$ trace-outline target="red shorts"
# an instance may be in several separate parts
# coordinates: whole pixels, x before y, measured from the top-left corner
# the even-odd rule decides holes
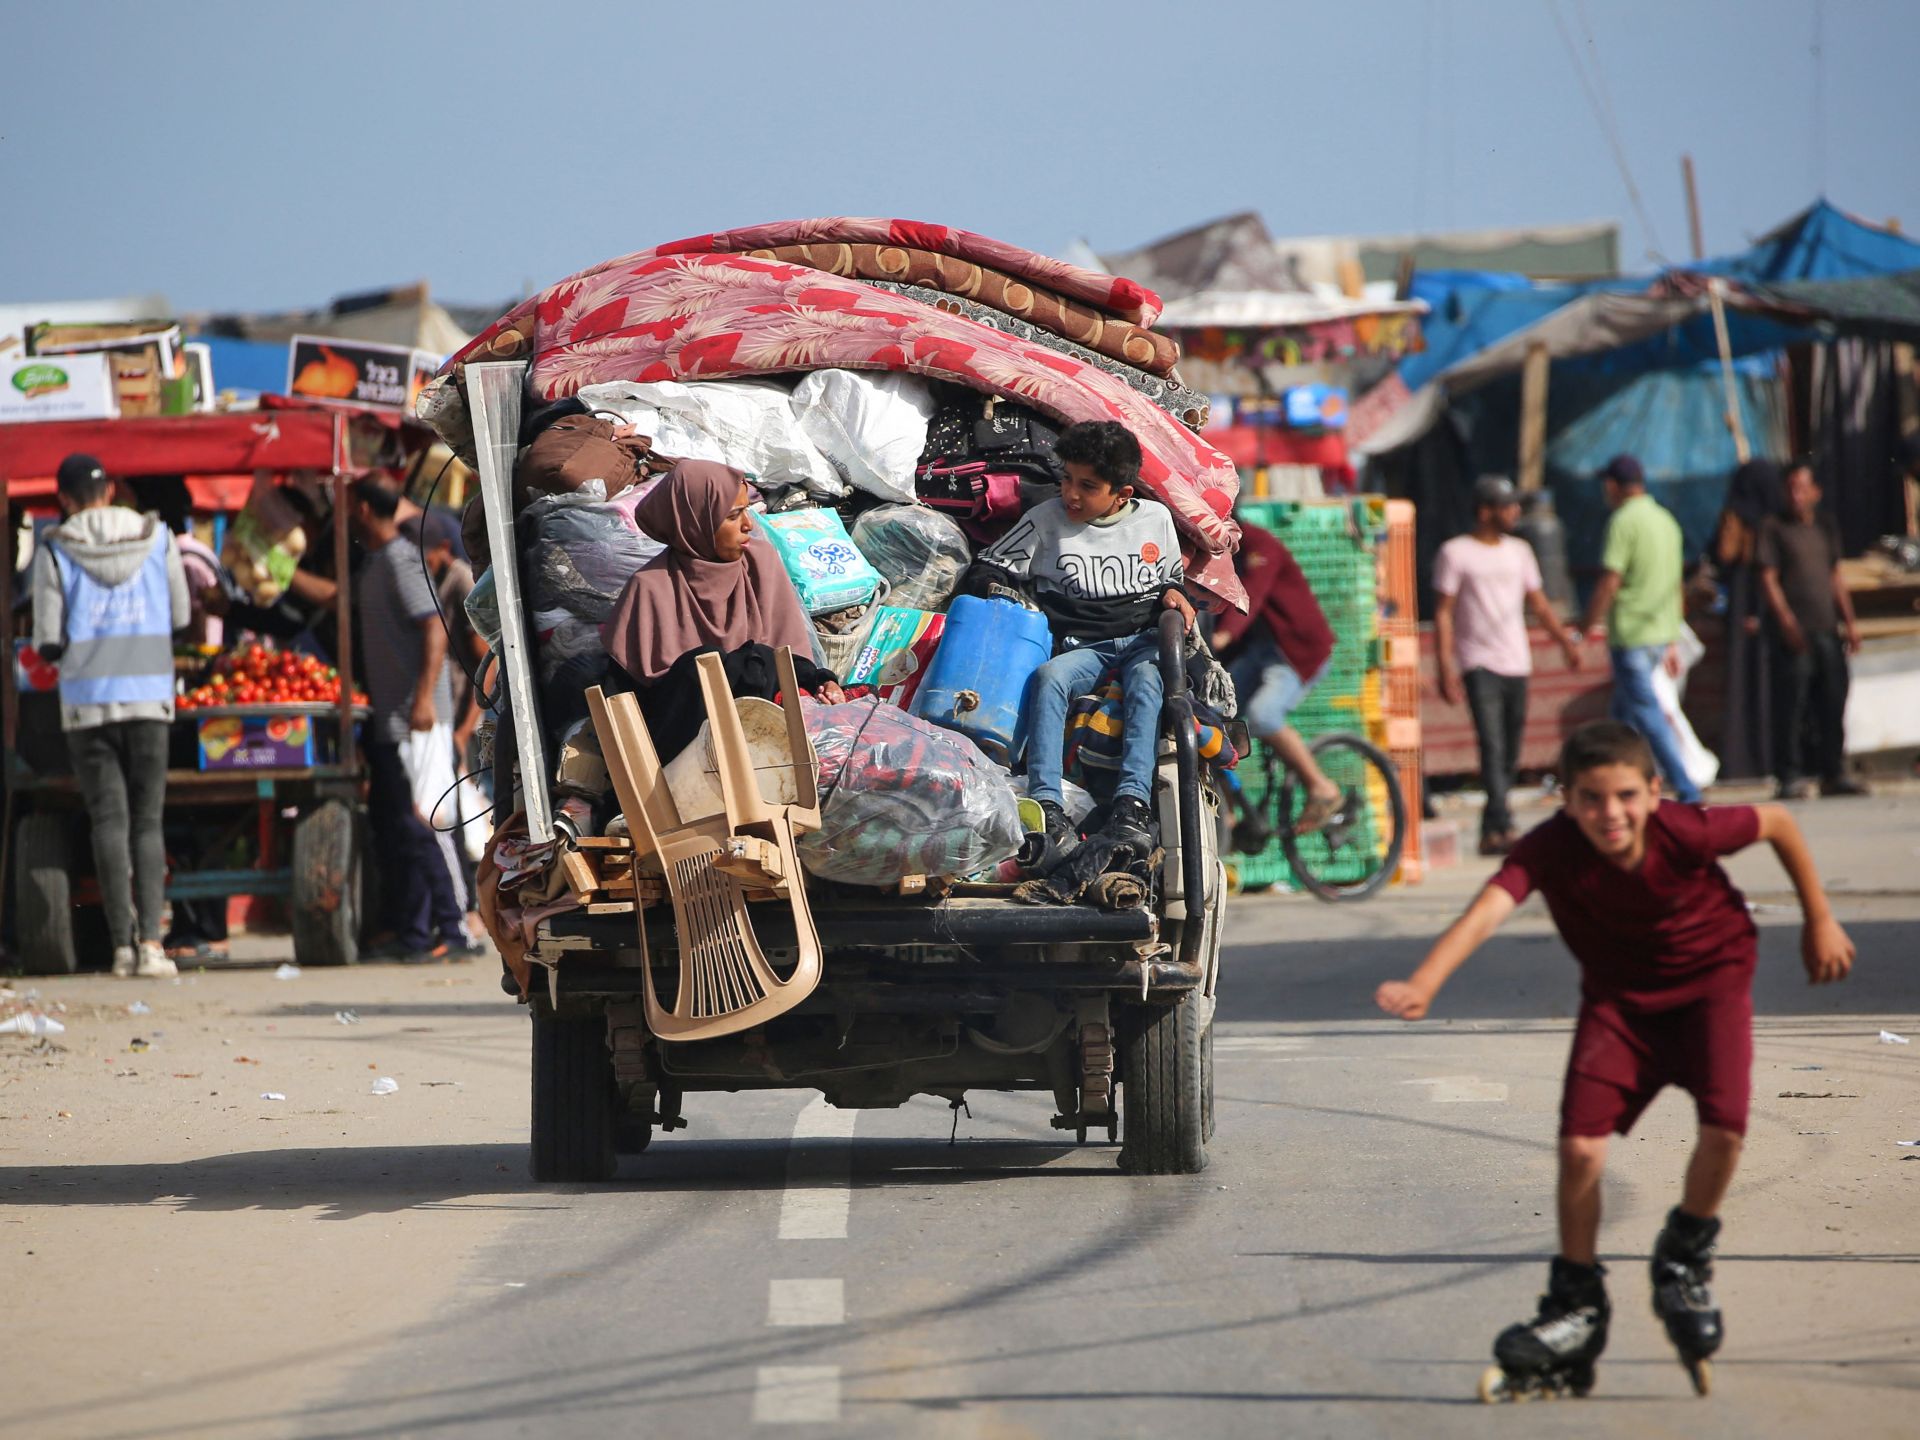
[[[1613,1131],[1625,1135],[1659,1091],[1671,1083],[1694,1096],[1699,1122],[1745,1135],[1750,1103],[1752,1052],[1752,996],[1743,984],[1659,1013],[1627,1011],[1610,1001],[1584,1000],[1580,1013],[1564,1086],[1560,1133],[1564,1136],[1603,1136]]]

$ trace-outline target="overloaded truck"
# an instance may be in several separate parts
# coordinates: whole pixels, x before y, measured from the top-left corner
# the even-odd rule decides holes
[[[892,623],[883,588],[828,618],[810,603],[830,667],[858,694],[839,705],[801,698],[791,652],[780,651],[777,701],[735,699],[717,655],[698,661],[706,721],[696,742],[666,757],[592,641],[618,581],[575,541],[558,568],[544,516],[616,508],[635,475],[593,475],[565,495],[533,493],[527,437],[554,405],[604,420],[652,485],[675,457],[719,458],[749,475],[765,504],[762,529],[798,512],[825,522],[885,506],[891,523],[943,505],[980,542],[1047,494],[1046,445],[1055,425],[1118,418],[1142,439],[1144,486],[1174,509],[1195,599],[1234,604],[1231,466],[1198,437],[1205,403],[1182,389],[1161,341],[1151,292],[955,230],[885,221],[820,221],[708,236],[613,261],[533,296],[453,359],[422,398],[420,413],[478,467],[481,500],[468,534],[491,568],[476,592],[476,621],[495,647],[493,766],[497,828],[478,888],[532,1026],[532,1170],[538,1180],[594,1181],[687,1120],[688,1096],[769,1088],[817,1090],[836,1107],[897,1107],[918,1094],[959,1102],[969,1090],[1037,1090],[1052,1096],[1055,1129],[1119,1143],[1119,1168],[1133,1175],[1200,1171],[1214,1130],[1213,1026],[1225,908],[1220,816],[1221,714],[1196,692],[1209,662],[1171,610],[1158,623],[1162,708],[1150,851],[1119,853],[1066,904],[1036,876],[1033,807],[1017,799],[1021,735],[968,727],[1006,682],[1004,654],[924,642],[931,606],[893,654],[872,638]],[[847,863],[877,833],[860,786],[904,789],[908,815],[929,778],[957,799],[990,837],[895,835],[885,864]],[[954,473],[979,478],[971,507],[953,499]],[[925,581],[925,567],[894,571],[896,596]],[[903,674],[923,682],[909,707],[897,708]],[[1020,459],[991,443],[1017,429]],[[911,744],[880,754],[887,726]],[[902,396],[921,420],[899,429]],[[1096,804],[1101,773],[1082,773]],[[616,545],[633,538],[607,517]]]

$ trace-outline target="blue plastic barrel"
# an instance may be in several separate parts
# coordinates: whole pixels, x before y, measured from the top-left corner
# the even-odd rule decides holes
[[[1018,757],[1024,742],[1024,704],[1032,675],[1052,654],[1052,637],[1044,615],[1007,600],[959,596],[950,604],[941,641],[910,707],[912,714],[968,736],[993,760],[1007,766]]]

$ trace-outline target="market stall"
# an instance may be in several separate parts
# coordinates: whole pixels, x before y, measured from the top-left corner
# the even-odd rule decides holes
[[[10,547],[18,544],[21,517],[53,510],[55,471],[66,454],[91,453],[115,478],[184,475],[197,509],[247,508],[262,485],[271,490],[298,474],[325,502],[337,588],[331,607],[336,670],[262,647],[217,656],[183,655],[177,664],[181,690],[167,782],[168,831],[191,839],[170,846],[167,897],[175,902],[243,897],[284,901],[300,963],[341,964],[357,960],[365,912],[363,770],[355,732],[366,711],[342,676],[351,675],[353,636],[347,512],[337,496],[353,475],[390,463],[406,446],[400,418],[335,407],[280,405],[249,413],[108,421],[44,422],[0,425],[0,478],[6,479]],[[97,927],[97,883],[90,878],[83,808],[65,762],[54,673],[18,635],[14,607],[0,607],[0,635],[12,660],[0,682],[0,728],[4,728],[6,796],[0,846],[8,879],[7,917],[17,951],[29,971],[72,971],[91,950],[88,927]]]

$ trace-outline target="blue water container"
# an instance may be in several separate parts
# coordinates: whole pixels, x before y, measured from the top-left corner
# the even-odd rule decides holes
[[[1044,615],[1007,600],[959,596],[950,605],[941,641],[912,702],[910,713],[970,737],[989,758],[1008,766],[1019,756],[1025,737],[1024,715],[1025,701],[1033,673],[1052,656],[1052,637]]]

